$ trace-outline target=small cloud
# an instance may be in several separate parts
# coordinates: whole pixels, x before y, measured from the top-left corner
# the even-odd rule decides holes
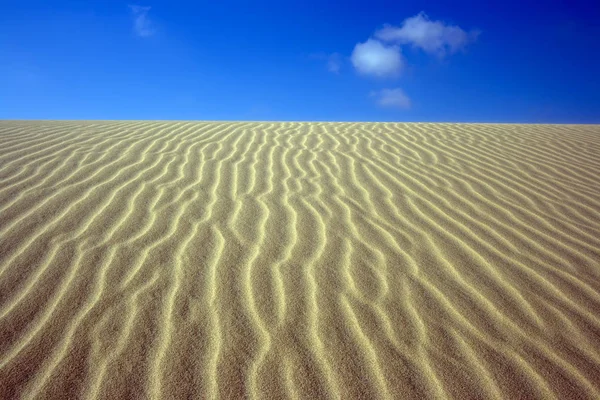
[[[403,109],[407,109],[411,107],[411,101],[401,88],[395,88],[393,89],[383,89],[379,91],[373,91],[370,93],[370,97],[375,97],[377,104],[383,107],[390,108]]]
[[[449,53],[449,55],[465,48],[467,44],[475,40],[478,36],[480,32],[476,30],[467,32],[458,26],[454,25],[449,25],[441,21],[432,21],[423,11],[415,16],[405,19],[400,27],[396,27],[391,25],[386,25],[375,33],[375,37],[385,42],[391,42],[399,44],[410,44],[423,50],[428,53],[442,57]]]
[[[334,53],[330,55],[329,56],[327,62],[327,67],[328,71],[337,74],[339,74],[341,66],[342,58],[340,54],[338,53]]]
[[[339,53],[333,53],[329,54],[322,52],[317,53],[313,53],[308,56],[312,59],[326,61],[326,66],[328,71],[337,74],[339,74],[343,61],[343,56]]]
[[[133,30],[136,35],[140,37],[148,37],[153,35],[155,31],[152,23],[148,16],[148,12],[152,8],[147,6],[130,5],[129,7],[132,13],[133,19]]]
[[[377,40],[373,39],[369,39],[365,42],[356,44],[351,56],[352,63],[358,72],[364,75],[371,75],[379,77],[394,77],[399,75],[403,66],[403,61],[399,46],[394,45],[388,46]]]

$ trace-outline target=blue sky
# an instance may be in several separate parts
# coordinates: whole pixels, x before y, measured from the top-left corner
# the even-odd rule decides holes
[[[347,1],[343,2],[301,1],[196,1],[182,2],[151,0],[140,2],[102,1],[2,1],[0,16],[0,119],[128,119],[239,120],[371,121],[600,123],[600,6],[593,2],[549,0],[541,6],[532,1],[476,2]]]

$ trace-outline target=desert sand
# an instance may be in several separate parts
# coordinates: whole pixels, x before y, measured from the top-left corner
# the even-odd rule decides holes
[[[600,398],[600,125],[561,125],[238,122],[68,121],[1,121],[0,126],[0,399],[153,399],[230,398],[365,399],[377,398],[533,399]]]

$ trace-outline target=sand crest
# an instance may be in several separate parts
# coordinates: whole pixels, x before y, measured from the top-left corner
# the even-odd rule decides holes
[[[600,398],[600,125],[522,125],[357,123],[5,121],[0,122],[0,399],[133,398],[179,399],[242,398],[378,398],[533,399]]]

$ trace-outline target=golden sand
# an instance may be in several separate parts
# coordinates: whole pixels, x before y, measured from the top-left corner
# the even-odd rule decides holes
[[[405,398],[506,399],[600,398],[600,125],[391,124],[387,123],[102,122],[0,121],[0,399],[25,398],[181,399],[240,398]]]

